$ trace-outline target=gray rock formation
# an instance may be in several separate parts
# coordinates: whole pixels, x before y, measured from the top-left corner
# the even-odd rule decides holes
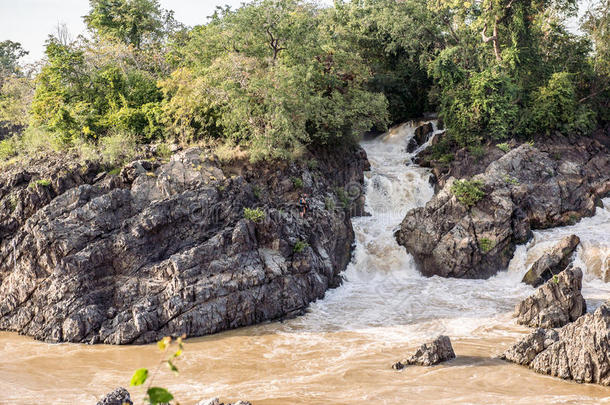
[[[502,358],[531,368],[540,373],[584,383],[595,383],[610,386],[610,302],[606,302],[593,313],[589,313],[558,330],[550,330],[538,329],[518,342],[503,354]]]
[[[124,167],[118,176],[100,172],[95,165],[79,167],[63,161],[63,170],[32,174],[34,168],[9,170],[0,176],[0,328],[32,336],[39,340],[119,344],[152,342],[166,335],[198,336],[301,313],[311,301],[321,298],[327,289],[341,283],[340,273],[350,260],[353,237],[350,215],[362,210],[361,184],[367,163],[364,151],[357,149],[336,154],[317,154],[318,164],[314,169],[303,163],[280,163],[252,165],[243,162],[224,166],[197,148],[175,154],[169,162],[138,161]],[[309,193],[307,215],[301,219],[297,205],[300,194]],[[336,195],[337,186],[345,189],[353,210],[343,208]],[[28,186],[32,179],[47,176],[52,184]],[[327,199],[336,199],[335,208],[327,207]],[[257,210],[246,216],[245,208]]]
[[[130,393],[123,387],[120,387],[109,393],[96,404],[99,405],[134,405],[130,397]]]
[[[413,355],[406,359],[395,363],[392,367],[398,370],[402,369],[409,365],[431,366],[456,358],[449,337],[442,335],[431,342],[423,344]]]
[[[553,344],[558,341],[559,337],[558,332],[553,329],[549,329],[537,328],[537,329],[517,342],[500,356],[503,359],[522,365],[529,365],[534,360],[537,355],[545,350]]]
[[[610,191],[610,154],[605,146],[593,140],[583,140],[584,145],[568,145],[561,159],[557,160],[554,155],[526,144],[517,147],[490,164],[483,173],[472,177],[480,182],[485,196],[470,207],[462,204],[450,190],[454,179],[448,180],[440,191],[423,207],[417,208],[407,213],[396,234],[397,241],[413,255],[423,275],[439,275],[444,277],[485,278],[506,267],[513,255],[516,245],[527,241],[531,236],[531,230],[568,224],[581,217],[593,215],[600,197],[607,195]]]
[[[516,306],[515,313],[518,323],[524,325],[532,327],[551,328],[561,327],[576,320],[581,316],[586,313],[586,303],[581,293],[583,272],[580,268],[568,268],[538,288],[536,292],[531,296],[522,301]]]
[[[571,235],[565,237],[554,246],[549,251],[544,253],[539,259],[535,261],[523,278],[521,282],[537,287],[561,272],[567,267],[571,260],[574,252],[581,241],[576,235]]]

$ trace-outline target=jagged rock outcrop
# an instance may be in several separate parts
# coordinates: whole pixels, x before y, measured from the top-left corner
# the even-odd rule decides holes
[[[593,215],[600,198],[610,193],[610,154],[607,147],[591,138],[574,145],[568,145],[560,159],[555,155],[526,144],[517,147],[490,164],[484,172],[472,178],[480,183],[484,196],[471,207],[461,203],[450,190],[455,179],[449,179],[444,186],[426,205],[408,212],[396,233],[397,240],[415,259],[423,275],[439,275],[444,277],[487,278],[508,265],[517,244],[526,242],[531,236],[531,230],[570,224],[580,217]]]
[[[109,393],[96,404],[99,405],[134,405],[131,399],[130,394],[125,388],[120,387]]]
[[[503,354],[502,358],[531,368],[540,373],[584,383],[595,383],[610,386],[610,302],[605,302],[593,313],[589,313],[558,330],[552,330],[538,329],[518,342]]]
[[[532,327],[551,328],[561,327],[576,320],[581,316],[586,313],[586,302],[581,293],[583,272],[580,268],[568,268],[538,288],[536,292],[531,296],[520,302],[515,309],[515,315],[518,323],[524,325]]]
[[[431,342],[423,344],[413,355],[406,359],[395,363],[392,367],[398,370],[402,369],[409,365],[431,366],[456,358],[455,354],[448,336],[441,335]]]
[[[341,283],[340,273],[349,261],[354,236],[349,213],[362,211],[361,183],[367,163],[364,151],[355,148],[331,156],[317,155],[318,165],[290,163],[222,165],[213,157],[196,148],[175,154],[169,162],[137,161],[124,167],[118,175],[96,172],[94,165],[73,168],[77,174],[47,174],[51,184],[30,187],[32,176],[19,168],[0,175],[0,218],[4,218],[0,243],[0,328],[32,336],[39,340],[119,344],[151,342],[167,335],[198,336],[301,313],[310,302],[323,296],[326,290]],[[336,187],[344,188],[343,199],[349,199],[355,211],[344,210],[336,195]],[[309,193],[307,214],[302,218],[297,204],[303,193]],[[9,207],[7,202],[18,192],[17,208]],[[328,207],[327,199],[335,199],[336,203]],[[70,163],[65,161],[63,167],[69,171]],[[245,208],[255,209],[246,215]]]
[[[549,250],[542,255],[539,259],[535,261],[523,278],[521,282],[537,287],[561,272],[567,267],[571,260],[574,252],[581,241],[576,235],[571,235],[565,237]]]

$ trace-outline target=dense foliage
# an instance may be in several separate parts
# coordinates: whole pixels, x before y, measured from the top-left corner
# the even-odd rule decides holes
[[[18,62],[25,52],[15,41],[0,42],[0,122],[21,127],[28,125],[52,143],[67,148],[85,144],[99,145],[167,141],[187,143],[207,140],[247,149],[252,159],[296,157],[307,147],[332,147],[354,142],[361,133],[386,127],[430,111],[439,111],[451,138],[459,145],[476,148],[480,143],[555,133],[585,135],[597,126],[607,125],[610,78],[609,0],[597,0],[583,14],[579,34],[569,31],[564,22],[577,14],[577,0],[341,0],[326,8],[305,0],[253,0],[236,9],[222,8],[200,25],[188,29],[174,20],[172,11],[163,10],[157,0],[90,0],[90,11],[84,18],[90,35],[73,40],[59,31],[46,42],[46,59],[34,80]],[[17,140],[2,145],[3,150],[14,150]]]

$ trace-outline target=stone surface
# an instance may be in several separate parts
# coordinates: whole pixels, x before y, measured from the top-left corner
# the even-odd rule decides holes
[[[472,178],[481,182],[485,196],[472,207],[464,206],[450,191],[454,178],[447,179],[443,187],[426,205],[408,212],[396,233],[397,242],[413,255],[421,272],[426,276],[437,275],[445,277],[486,278],[507,267],[517,244],[525,243],[531,236],[531,230],[570,224],[581,217],[593,215],[599,200],[610,192],[610,153],[607,145],[596,140],[583,138],[573,142],[567,139],[558,144],[539,148],[526,144],[517,147],[505,154],[496,148],[501,157],[488,165],[483,173],[477,174]]]
[[[120,387],[109,393],[96,404],[99,405],[134,405],[130,397],[130,393],[123,387]]]
[[[449,337],[442,335],[431,342],[423,344],[413,355],[406,359],[398,362],[393,365],[393,368],[399,370],[409,365],[432,366],[455,358],[456,357],[451,344]]]
[[[580,268],[568,268],[539,287],[535,293],[518,304],[515,309],[515,314],[518,323],[524,325],[532,327],[551,328],[561,327],[570,322],[574,321],[586,313],[586,303],[581,293],[583,272]]]
[[[557,330],[550,330],[538,329],[518,342],[503,354],[502,358],[522,365],[526,365],[540,373],[584,383],[595,383],[610,386],[610,302],[606,302],[592,313],[585,314],[575,321]]]
[[[563,238],[556,245],[534,262],[528,271],[523,277],[522,282],[537,287],[561,272],[565,269],[572,259],[573,254],[581,240],[575,235],[571,235]]]
[[[364,150],[357,148],[336,153],[313,153],[318,162],[315,169],[304,163],[251,164],[243,161],[222,166],[216,158],[196,148],[176,153],[169,162],[137,161],[125,166],[118,175],[107,174],[94,164],[79,166],[56,157],[24,169],[17,166],[0,175],[0,328],[52,342],[78,342],[120,344],[153,342],[167,335],[198,336],[302,313],[309,303],[324,296],[326,290],[341,283],[340,273],[350,260],[354,236],[349,216],[362,212],[363,198],[361,191],[364,170],[368,164]],[[304,193],[309,194],[307,214],[302,219],[297,202]],[[351,207],[345,210],[336,195],[336,188],[344,188]],[[256,222],[245,217],[244,208],[259,209],[263,217]],[[49,178],[51,186],[31,185],[36,178]],[[334,208],[325,207],[327,200],[334,200]]]

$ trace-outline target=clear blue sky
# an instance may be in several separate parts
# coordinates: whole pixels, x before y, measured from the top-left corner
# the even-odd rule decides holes
[[[29,62],[42,58],[44,50],[44,43],[50,33],[54,32],[58,23],[65,23],[73,37],[75,37],[86,30],[81,17],[89,11],[89,0],[0,0],[0,41],[8,39],[21,43],[30,53],[24,60]],[[159,0],[163,8],[175,10],[176,19],[187,25],[194,25],[204,23],[207,16],[212,14],[216,6],[228,4],[235,8],[241,4],[244,0]]]

